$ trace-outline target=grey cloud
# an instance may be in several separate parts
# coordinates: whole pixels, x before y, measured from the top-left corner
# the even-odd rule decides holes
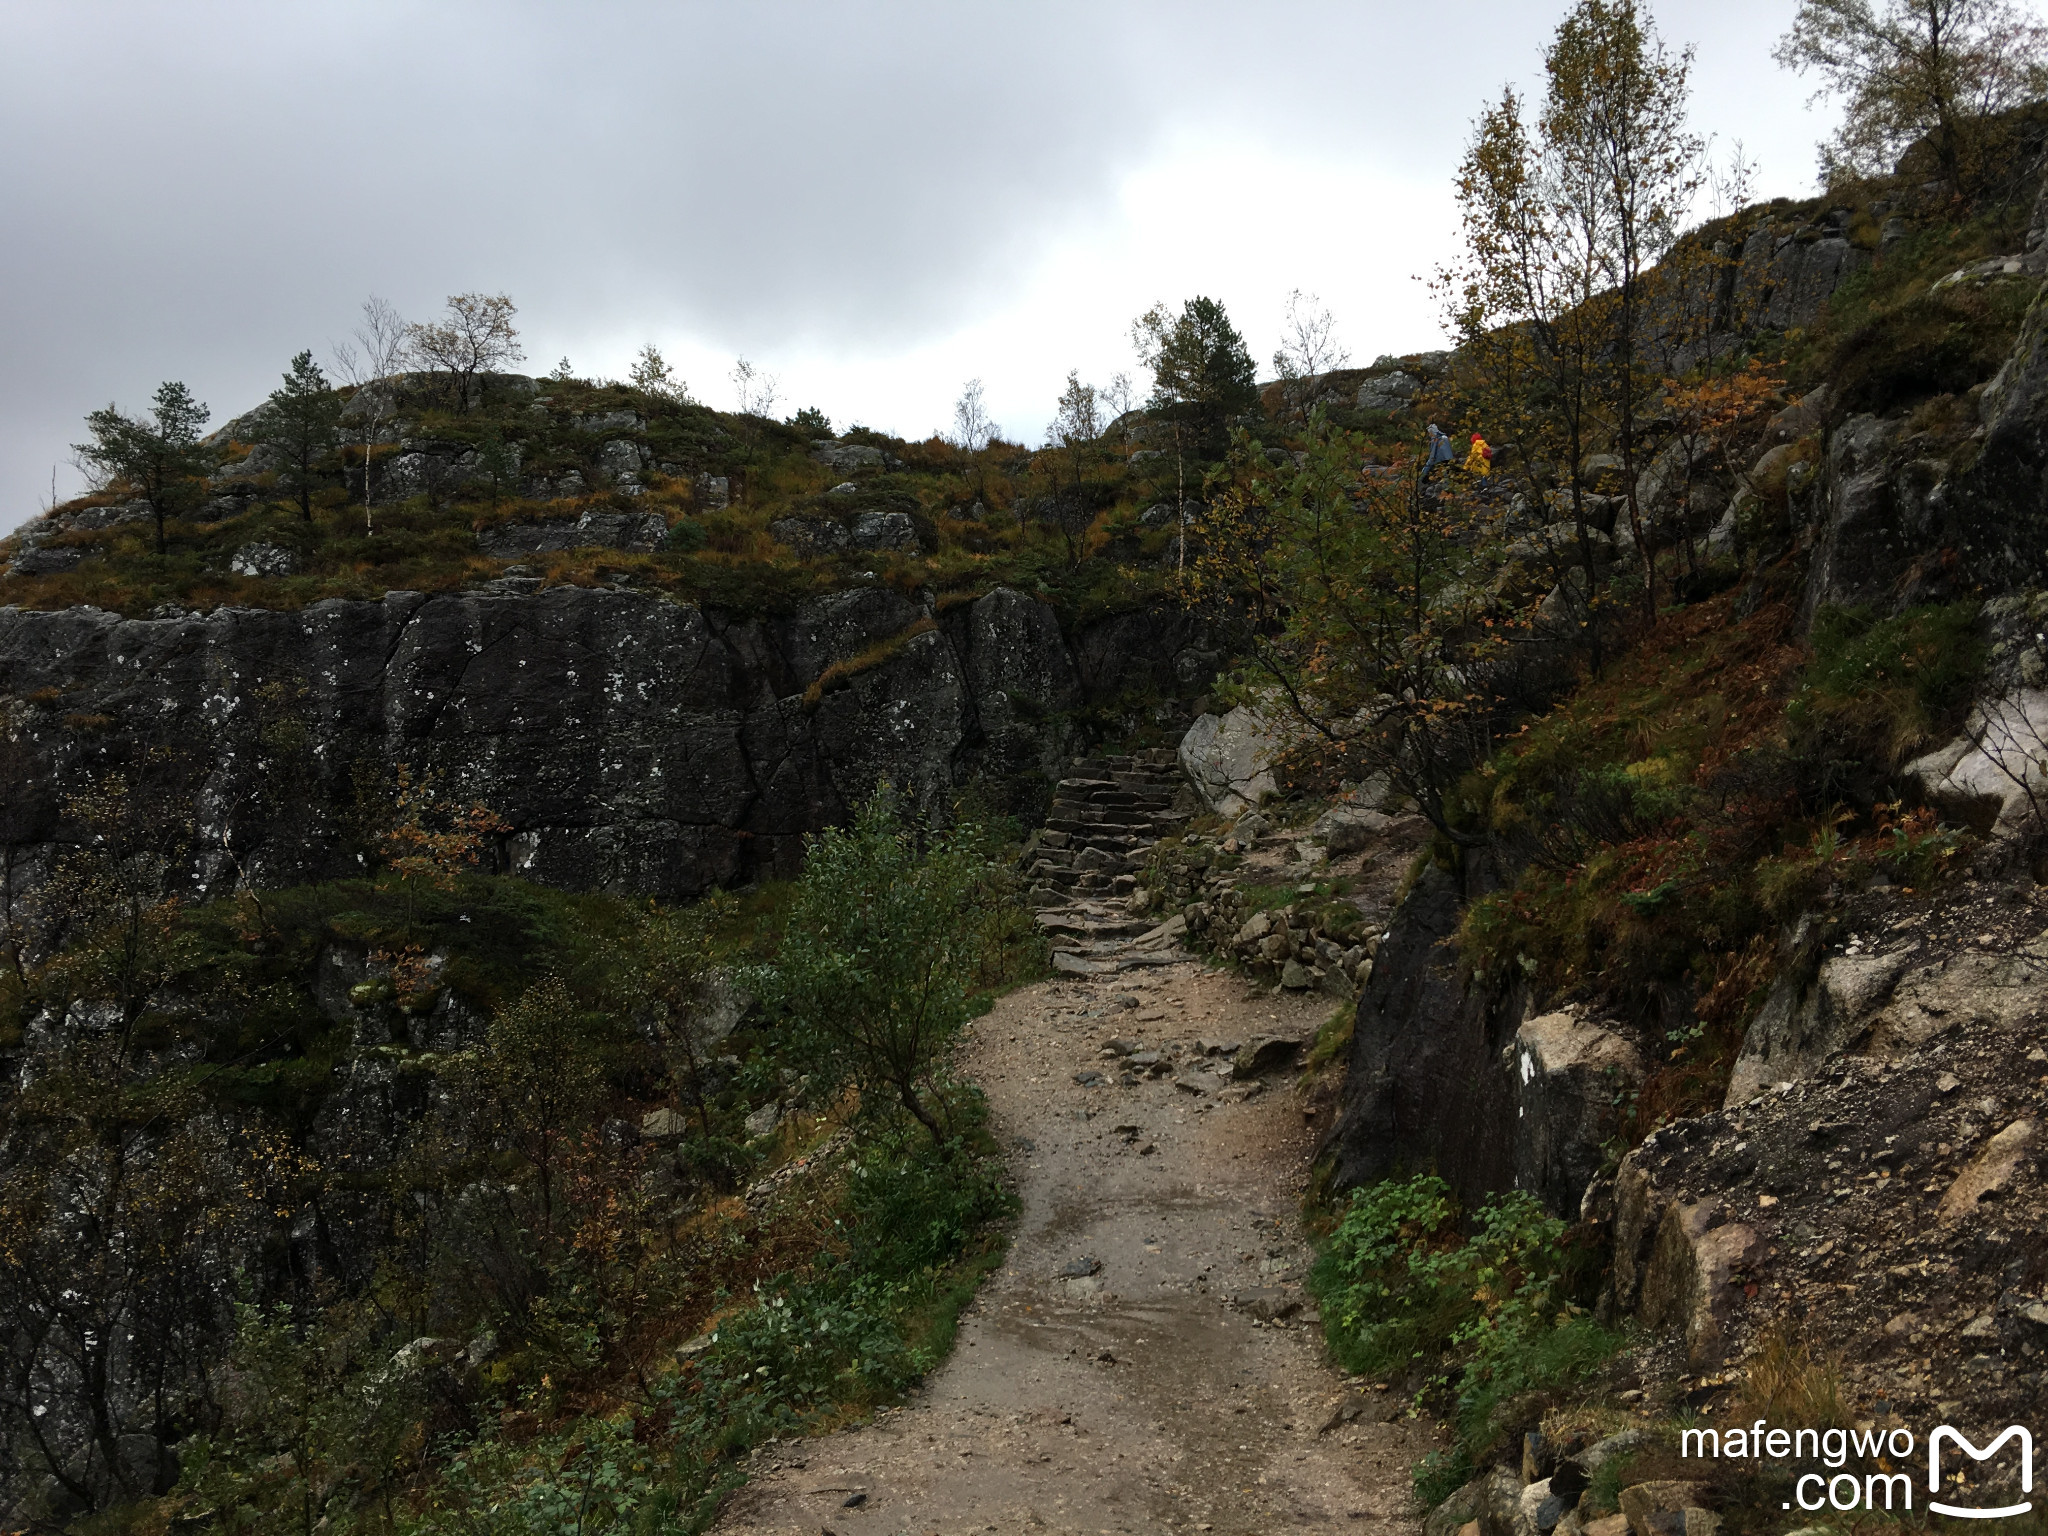
[[[138,407],[161,378],[182,377],[225,418],[269,389],[292,351],[345,333],[359,299],[374,290],[419,315],[466,288],[511,291],[532,333],[555,338],[670,326],[729,352],[769,353],[802,342],[844,355],[901,350],[956,329],[1023,281],[1052,243],[1110,211],[1120,178],[1180,125],[1222,126],[1292,153],[1383,156],[1445,172],[1480,96],[1505,75],[1526,73],[1552,17],[1523,5],[1278,4],[645,4],[73,5],[50,0],[0,11],[0,207],[0,530],[30,514],[86,411],[113,398]],[[1209,211],[1188,209],[1190,240]]]

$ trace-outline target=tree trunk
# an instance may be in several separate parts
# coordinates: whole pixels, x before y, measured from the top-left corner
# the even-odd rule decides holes
[[[895,1084],[901,1105],[929,1132],[941,1161],[950,1161],[950,1151],[942,1128],[919,1097],[913,1083],[907,1078],[898,1078]]]

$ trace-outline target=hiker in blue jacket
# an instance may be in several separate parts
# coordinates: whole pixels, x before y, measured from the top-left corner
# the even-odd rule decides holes
[[[1434,422],[1428,424],[1427,430],[1429,445],[1429,452],[1421,471],[1421,477],[1425,482],[1435,473],[1437,466],[1451,463],[1455,457],[1450,437]]]

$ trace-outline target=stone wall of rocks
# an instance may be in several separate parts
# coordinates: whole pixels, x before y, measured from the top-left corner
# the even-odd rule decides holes
[[[1328,813],[1309,827],[1289,833],[1258,812],[1247,812],[1226,830],[1188,835],[1155,846],[1142,872],[1133,910],[1185,919],[1189,945],[1238,963],[1250,973],[1289,990],[1320,990],[1340,999],[1353,997],[1369,976],[1382,935],[1358,901],[1331,892],[1330,859],[1360,852],[1370,839],[1396,827],[1396,819],[1377,812],[1346,809]],[[1291,900],[1272,902],[1272,885],[1292,885]],[[1410,841],[1420,833],[1411,821],[1402,830]]]

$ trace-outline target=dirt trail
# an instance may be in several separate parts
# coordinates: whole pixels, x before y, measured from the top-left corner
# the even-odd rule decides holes
[[[1313,1138],[1285,1072],[1251,1095],[1200,1042],[1237,1043],[1270,1034],[1308,1038],[1332,1005],[1327,998],[1279,996],[1193,962],[1041,983],[1005,997],[970,1033],[965,1066],[987,1092],[1024,1201],[1012,1253],[963,1320],[956,1353],[909,1403],[854,1432],[766,1447],[718,1529],[727,1533],[1136,1532],[1410,1532],[1409,1465],[1432,1444],[1425,1426],[1395,1415],[1403,1405],[1349,1386],[1325,1364],[1297,1282],[1309,1255],[1296,1214]],[[1172,1074],[1102,1056],[1114,1037],[1166,1053]]]

